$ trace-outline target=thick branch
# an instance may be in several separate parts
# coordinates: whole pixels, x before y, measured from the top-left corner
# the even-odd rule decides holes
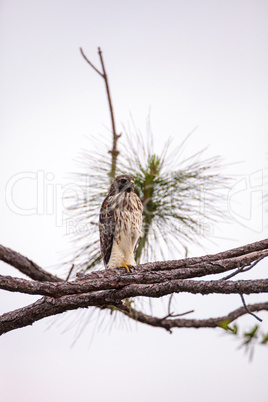
[[[123,310],[122,305],[124,299],[138,296],[159,297],[176,292],[184,292],[204,294],[218,293],[223,294],[239,294],[262,293],[268,292],[268,279],[231,281],[223,279],[210,281],[202,280],[188,280],[191,278],[223,272],[240,267],[247,266],[268,254],[268,242],[264,240],[253,244],[214,255],[182,260],[151,263],[136,266],[132,273],[126,273],[124,269],[108,270],[83,276],[72,282],[65,282],[52,276],[57,283],[49,282],[32,281],[16,278],[0,276],[0,288],[11,291],[17,291],[25,293],[47,295],[35,303],[18,310],[0,316],[0,333],[8,332],[13,329],[29,325],[42,318],[82,307],[95,306],[99,307],[113,305]],[[26,269],[29,265],[34,267],[34,276],[41,271],[41,281],[48,274],[35,264],[21,255],[1,246],[3,260],[20,269]],[[166,317],[161,322],[170,319]],[[210,319],[203,322],[210,322]]]
[[[163,270],[167,269],[171,267],[175,268],[184,267],[191,265],[196,265],[205,262],[214,262],[237,257],[243,256],[247,254],[255,252],[260,256],[259,251],[268,251],[268,239],[263,240],[240,247],[232,249],[226,251],[211,255],[207,255],[199,257],[185,258],[186,259],[163,261],[143,264],[139,265],[149,270]]]
[[[88,294],[65,296],[57,299],[49,297],[44,297],[31,305],[14,311],[9,313],[3,314],[0,318],[0,335],[15,329],[30,325],[43,318],[62,313],[69,310],[73,310],[81,307],[98,306],[98,307],[110,305],[108,302],[103,305],[102,301],[105,300],[105,293],[110,292],[109,290],[105,292],[97,292]],[[209,327],[215,327],[227,319],[231,322],[240,316],[246,314],[246,309],[242,307],[223,317],[213,318],[200,320],[192,319],[176,319],[172,320],[168,319],[161,319],[149,316],[139,312],[135,312],[133,318],[139,321],[153,326],[157,326],[165,328],[169,330],[173,327],[192,327],[196,328]],[[254,305],[249,305],[248,308],[252,311],[268,310],[268,303],[261,303]],[[130,310],[128,309],[122,308],[122,302],[118,303],[118,307],[124,313],[130,316]],[[116,307],[117,304],[113,303]]]
[[[0,246],[0,259],[6,263],[16,268],[21,272],[31,278],[38,281],[59,282],[63,280],[47,272],[40,267],[29,259],[14,251],[1,245]]]
[[[179,279],[187,279],[225,272],[241,266],[244,266],[257,259],[256,253],[250,253],[249,255],[223,260],[216,263],[202,263],[199,265],[190,266],[185,268],[171,269],[163,271],[148,271],[147,269],[136,267],[132,273],[126,274],[124,269],[108,270],[89,274],[75,281],[69,282],[65,281],[56,284],[52,283],[42,283],[38,281],[32,281],[0,275],[0,289],[30,294],[36,294],[57,297],[70,294],[77,294],[86,293],[92,291],[114,289],[120,289],[128,285],[134,284],[141,285],[162,283]],[[262,251],[257,255],[268,255],[268,251]]]
[[[176,293],[185,292],[204,295],[216,293],[219,294],[247,294],[268,293],[268,279],[261,279],[259,280],[251,280],[229,281],[220,280],[216,281],[204,281],[182,280],[177,280],[151,285],[129,285],[118,291],[113,291],[114,293],[110,303],[127,298],[139,296],[154,297],[158,298],[174,292]]]
[[[65,296],[61,298],[57,299],[49,297],[44,297],[36,302],[30,305],[13,311],[2,315],[0,318],[0,335],[15,329],[24,327],[30,325],[39,320],[43,318],[58,314],[66,311],[76,309],[80,307],[86,307],[96,305],[96,301],[89,301],[93,298],[88,295],[81,295],[79,296]]]
[[[241,307],[235,310],[224,316],[214,318],[202,319],[182,319],[180,318],[176,319],[160,318],[144,314],[144,313],[133,309],[123,304],[117,307],[119,311],[131,318],[142,323],[144,323],[151,326],[163,328],[171,332],[171,328],[213,328],[218,327],[220,323],[225,322],[231,323],[239,317],[248,313],[246,307]],[[247,308],[252,312],[256,312],[265,310],[268,311],[268,302],[263,303],[259,303],[248,305]]]
[[[82,307],[95,306],[120,305],[123,299],[137,296],[160,297],[175,292],[186,292],[206,294],[211,293],[253,293],[268,292],[268,280],[242,281],[230,282],[222,280],[218,281],[188,281],[179,280],[175,281],[153,285],[129,285],[120,290],[110,290],[100,291],[77,295],[70,295],[57,298],[45,297],[31,305],[0,316],[0,335],[13,329],[29,325],[42,318],[57,314]]]

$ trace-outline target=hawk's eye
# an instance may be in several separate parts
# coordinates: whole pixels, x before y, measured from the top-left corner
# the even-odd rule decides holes
[[[120,180],[121,184],[126,184],[127,180],[126,179],[122,179]]]

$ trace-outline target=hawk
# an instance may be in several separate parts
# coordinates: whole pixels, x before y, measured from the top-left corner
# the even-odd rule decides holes
[[[120,175],[115,178],[111,185],[108,195],[104,200],[100,209],[99,222],[100,240],[101,252],[104,262],[106,268],[111,269],[124,266],[129,273],[129,267],[136,265],[134,257],[134,251],[138,240],[142,235],[142,218],[143,206],[141,201],[134,191],[134,178],[129,175]]]

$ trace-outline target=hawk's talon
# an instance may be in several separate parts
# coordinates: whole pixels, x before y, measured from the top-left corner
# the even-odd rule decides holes
[[[129,265],[129,272],[132,273],[132,269],[134,269],[134,266],[133,265]]]
[[[126,270],[128,274],[129,273],[131,272],[129,268],[133,268],[133,265],[129,264],[126,264],[123,260],[122,263],[122,268],[123,266]]]

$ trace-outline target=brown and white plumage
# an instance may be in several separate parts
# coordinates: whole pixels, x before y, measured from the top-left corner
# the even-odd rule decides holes
[[[123,266],[128,270],[128,266],[136,265],[134,257],[134,253],[135,247],[139,238],[142,234],[141,230],[142,226],[142,215],[143,207],[141,201],[134,191],[134,177],[127,175],[121,175],[116,177],[111,186],[108,195],[104,200],[101,207],[99,219],[100,241],[102,257],[106,268],[114,268]]]

